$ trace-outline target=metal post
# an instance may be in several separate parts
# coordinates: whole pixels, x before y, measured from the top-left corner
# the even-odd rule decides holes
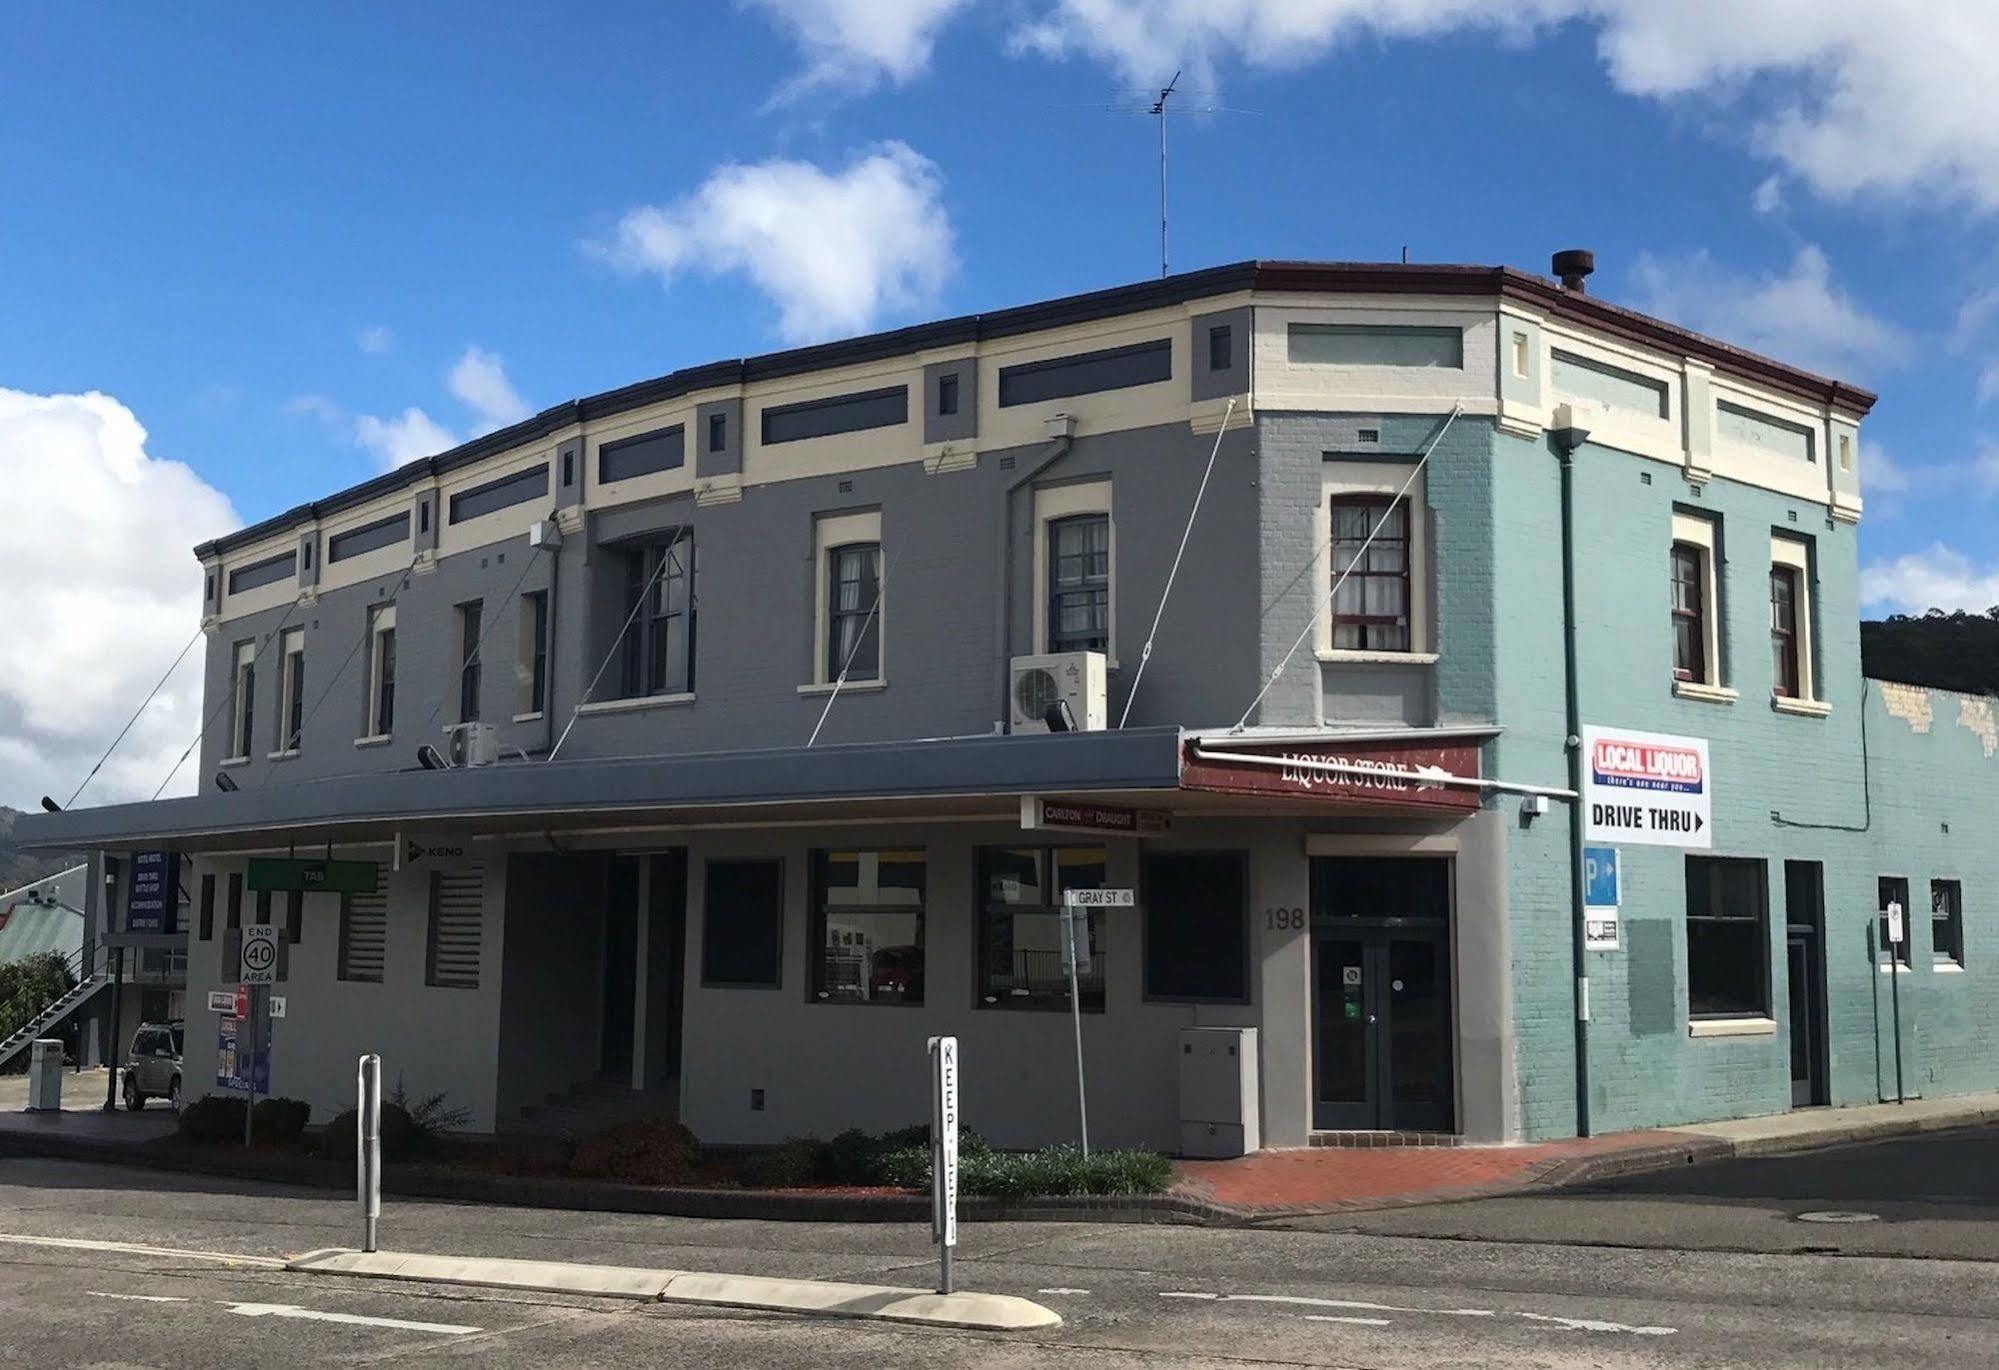
[[[1087,911],[1065,902],[1063,932],[1064,950],[1070,981],[1078,1090],[1079,1119],[1082,1157],[1087,1161],[1090,1152],[1087,1115],[1087,1105],[1080,1004],[1078,968],[1079,958],[1076,935],[1078,915],[1087,916]]]
[[[104,1108],[108,1111],[115,1110],[118,1105],[117,1091],[122,1053],[119,1044],[119,1034],[121,1030],[123,947],[110,949],[113,972],[108,1024],[105,1035],[108,1045],[107,1065],[108,1069],[107,1092]]]
[[[381,1060],[377,1054],[360,1056],[357,1065],[357,1123],[356,1132],[357,1188],[364,1229],[363,1251],[377,1251],[377,1232],[380,1209],[381,1158],[380,1153],[381,1081]]]
[[[1589,993],[1584,876],[1583,872],[1585,825],[1581,711],[1580,707],[1574,541],[1574,445],[1556,438],[1560,474],[1561,580],[1563,608],[1567,783],[1575,797],[1569,801],[1568,845],[1572,975],[1574,980],[1573,1023],[1575,1120],[1578,1138],[1592,1136],[1589,1057]]]
[[[954,1257],[957,1238],[956,1216],[959,1103],[957,1065],[957,1042],[955,1037],[934,1037],[929,1040],[932,1092],[931,1112],[933,1239],[940,1251],[939,1294],[954,1293]]]
[[[1899,1105],[1905,1103],[1902,1038],[1899,1009],[1899,987],[1901,951],[1907,936],[1905,925],[1901,938],[1891,938],[1888,967],[1890,975],[1896,1085],[1896,1101]]]
[[[245,1069],[246,1103],[244,1145],[247,1150],[253,1142],[253,1118],[256,1099],[256,1077],[258,1004],[262,986],[251,985],[247,992],[249,1014],[246,1024],[248,1031],[247,1044],[239,1038],[239,1065]]]

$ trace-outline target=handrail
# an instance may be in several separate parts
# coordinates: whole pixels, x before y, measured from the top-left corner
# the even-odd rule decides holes
[[[63,957],[61,964],[71,983],[59,993],[39,1000],[25,994],[18,994],[0,1006],[0,1021],[11,1020],[24,1005],[28,1008],[27,1014],[19,1019],[19,1026],[0,1040],[0,1045],[11,1045],[18,1038],[35,1027],[51,1009],[77,993],[100,975],[108,965],[111,948],[96,944],[87,963],[83,947]]]

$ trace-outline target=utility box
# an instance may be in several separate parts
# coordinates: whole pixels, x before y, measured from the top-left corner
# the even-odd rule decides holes
[[[31,1043],[28,1087],[28,1111],[59,1111],[61,1106],[62,1069],[64,1062],[63,1042],[55,1039],[38,1039]]]
[[[1180,1152],[1186,1157],[1211,1158],[1238,1157],[1260,1149],[1257,1029],[1244,1027],[1198,1027],[1182,1029],[1179,1038],[1180,1082]]]

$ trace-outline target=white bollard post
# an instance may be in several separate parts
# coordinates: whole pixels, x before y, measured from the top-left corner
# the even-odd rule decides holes
[[[381,1061],[379,1055],[369,1054],[359,1058],[357,1069],[357,1188],[364,1229],[363,1250],[371,1253],[377,1251],[377,1231],[380,1212],[381,1158]]]
[[[933,1239],[940,1252],[939,1293],[954,1293],[954,1259],[957,1236],[959,1101],[957,1039],[948,1035],[928,1039],[932,1074],[931,1141],[932,1145]]]

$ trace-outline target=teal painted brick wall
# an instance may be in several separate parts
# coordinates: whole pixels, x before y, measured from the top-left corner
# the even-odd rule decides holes
[[[1978,962],[1979,943],[1999,943],[1991,896],[1999,890],[1999,852],[1988,836],[1999,801],[1999,764],[1973,729],[1959,725],[1960,699],[1937,692],[1933,727],[1923,734],[1883,711],[1876,686],[1865,688],[1875,799],[1872,824],[1858,833],[1794,826],[1801,822],[1861,826],[1864,820],[1855,528],[1827,520],[1823,507],[1716,479],[1697,491],[1671,467],[1588,445],[1576,455],[1579,665],[1584,721],[1709,738],[1714,788],[1713,854],[1767,862],[1772,1036],[1693,1040],[1688,1036],[1684,852],[1669,848],[1624,847],[1624,948],[1590,955],[1592,1123],[1598,1131],[1783,1111],[1790,1104],[1784,860],[1824,863],[1832,1099],[1838,1103],[1871,1101],[1892,1084],[1886,978],[1867,960],[1876,873],[1907,874],[1918,911],[1917,971],[1902,978],[1907,1076],[1933,1093],[1999,1086],[1999,1064],[1990,1051],[1995,995]],[[1496,773],[1510,780],[1565,783],[1558,463],[1544,442],[1495,439],[1492,515],[1498,718],[1505,731],[1492,750]],[[1569,1134],[1575,1129],[1566,813],[1560,805],[1510,842],[1509,894],[1522,1129],[1530,1138]],[[1675,504],[1710,513],[1721,522],[1720,592],[1726,680],[1741,696],[1733,705],[1697,702],[1672,695],[1665,564]],[[1771,710],[1766,579],[1772,531],[1813,540],[1817,570],[1813,595],[1820,694],[1833,708],[1824,720]],[[1928,966],[1928,881],[1953,875],[1964,882],[1969,968],[1942,974]]]

